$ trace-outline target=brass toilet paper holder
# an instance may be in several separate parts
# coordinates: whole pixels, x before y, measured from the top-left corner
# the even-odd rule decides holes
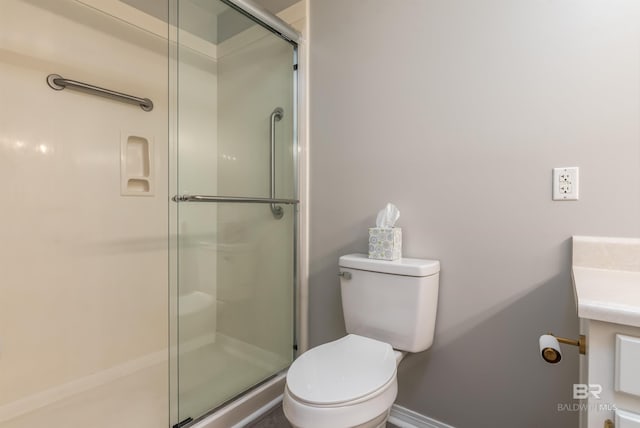
[[[584,335],[579,335],[579,338],[576,340],[559,337],[554,336],[552,333],[547,333],[553,336],[561,343],[576,346],[579,348],[579,353],[583,355],[587,354],[586,353],[586,336]]]
[[[586,353],[586,336],[581,334],[577,340],[560,337],[556,337],[553,333],[548,333],[540,337],[540,349],[542,358],[546,361],[553,364],[558,363],[562,357],[559,344],[560,343],[566,344],[579,347],[580,354],[585,355]]]

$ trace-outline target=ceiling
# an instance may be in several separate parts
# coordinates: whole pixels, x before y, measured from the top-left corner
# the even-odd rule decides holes
[[[180,27],[201,38],[216,44],[256,24],[218,0],[181,0],[179,12]],[[148,0],[119,0],[129,5],[166,22],[168,21],[168,1]],[[296,3],[301,0],[253,0],[253,2],[274,14]]]
[[[166,1],[148,0],[119,0],[166,22],[167,20],[168,6]],[[182,0],[182,5],[192,4],[211,14],[218,15],[229,9],[228,6],[224,5],[220,0],[192,0],[186,1]],[[279,12],[296,3],[301,0],[253,0],[253,2],[261,6],[265,9],[274,14]]]
[[[275,14],[291,6],[301,0],[255,0],[253,1],[269,11]]]

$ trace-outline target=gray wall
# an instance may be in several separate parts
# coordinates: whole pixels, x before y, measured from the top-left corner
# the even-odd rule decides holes
[[[374,225],[376,211],[390,200],[401,209],[405,256],[441,259],[442,268],[435,344],[429,351],[410,356],[400,365],[398,404],[461,428],[504,426],[518,427],[577,426],[577,413],[557,412],[557,403],[571,403],[571,386],[579,380],[577,350],[566,348],[564,361],[558,366],[545,365],[538,355],[537,336],[547,331],[576,337],[578,328],[570,276],[570,237],[575,234],[622,236],[640,236],[640,2],[613,0],[401,0],[310,0],[311,227],[310,244],[310,340],[312,347],[345,334],[337,276],[337,259],[341,254],[366,251],[367,227]],[[579,202],[551,202],[551,169],[560,166],[581,167],[581,197]]]

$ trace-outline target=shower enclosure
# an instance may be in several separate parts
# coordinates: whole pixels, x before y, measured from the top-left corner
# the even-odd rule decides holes
[[[295,312],[297,200],[295,123],[296,43],[276,32],[241,8],[241,2],[182,0],[176,3],[175,20],[178,30],[171,76],[177,84],[173,92],[176,115],[173,125],[175,144],[171,186],[173,203],[170,214],[175,250],[171,264],[176,325],[174,339],[175,356],[174,379],[176,401],[174,423],[193,420],[289,367],[295,352]],[[214,41],[215,49],[204,54],[194,50],[194,35]],[[201,16],[206,12],[210,16],[204,27]]]
[[[113,428],[151,428],[185,426],[276,377],[290,365],[296,351],[296,308],[298,211],[296,113],[296,32],[247,0],[1,0],[0,5],[0,185],[4,197],[0,237],[0,428]]]

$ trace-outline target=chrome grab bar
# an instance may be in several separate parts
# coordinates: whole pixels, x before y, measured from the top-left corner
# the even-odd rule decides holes
[[[77,89],[92,94],[140,106],[145,111],[152,111],[154,106],[150,99],[137,97],[130,95],[107,89],[81,82],[64,78],[56,74],[51,74],[47,76],[47,82],[50,87],[55,90],[62,90],[68,87],[73,89]]]
[[[176,195],[171,199],[175,202],[211,202],[234,203],[262,203],[275,204],[294,205],[299,203],[299,201],[295,199],[262,198],[258,197],[245,197],[223,196],[193,195]],[[281,209],[282,211],[282,207],[277,207]]]
[[[275,122],[281,120],[284,114],[282,107],[276,107],[270,115],[270,198],[275,199],[275,141],[276,137],[275,132]],[[271,204],[271,211],[275,219],[279,219],[283,217],[284,213],[282,207],[278,206],[274,203]]]

